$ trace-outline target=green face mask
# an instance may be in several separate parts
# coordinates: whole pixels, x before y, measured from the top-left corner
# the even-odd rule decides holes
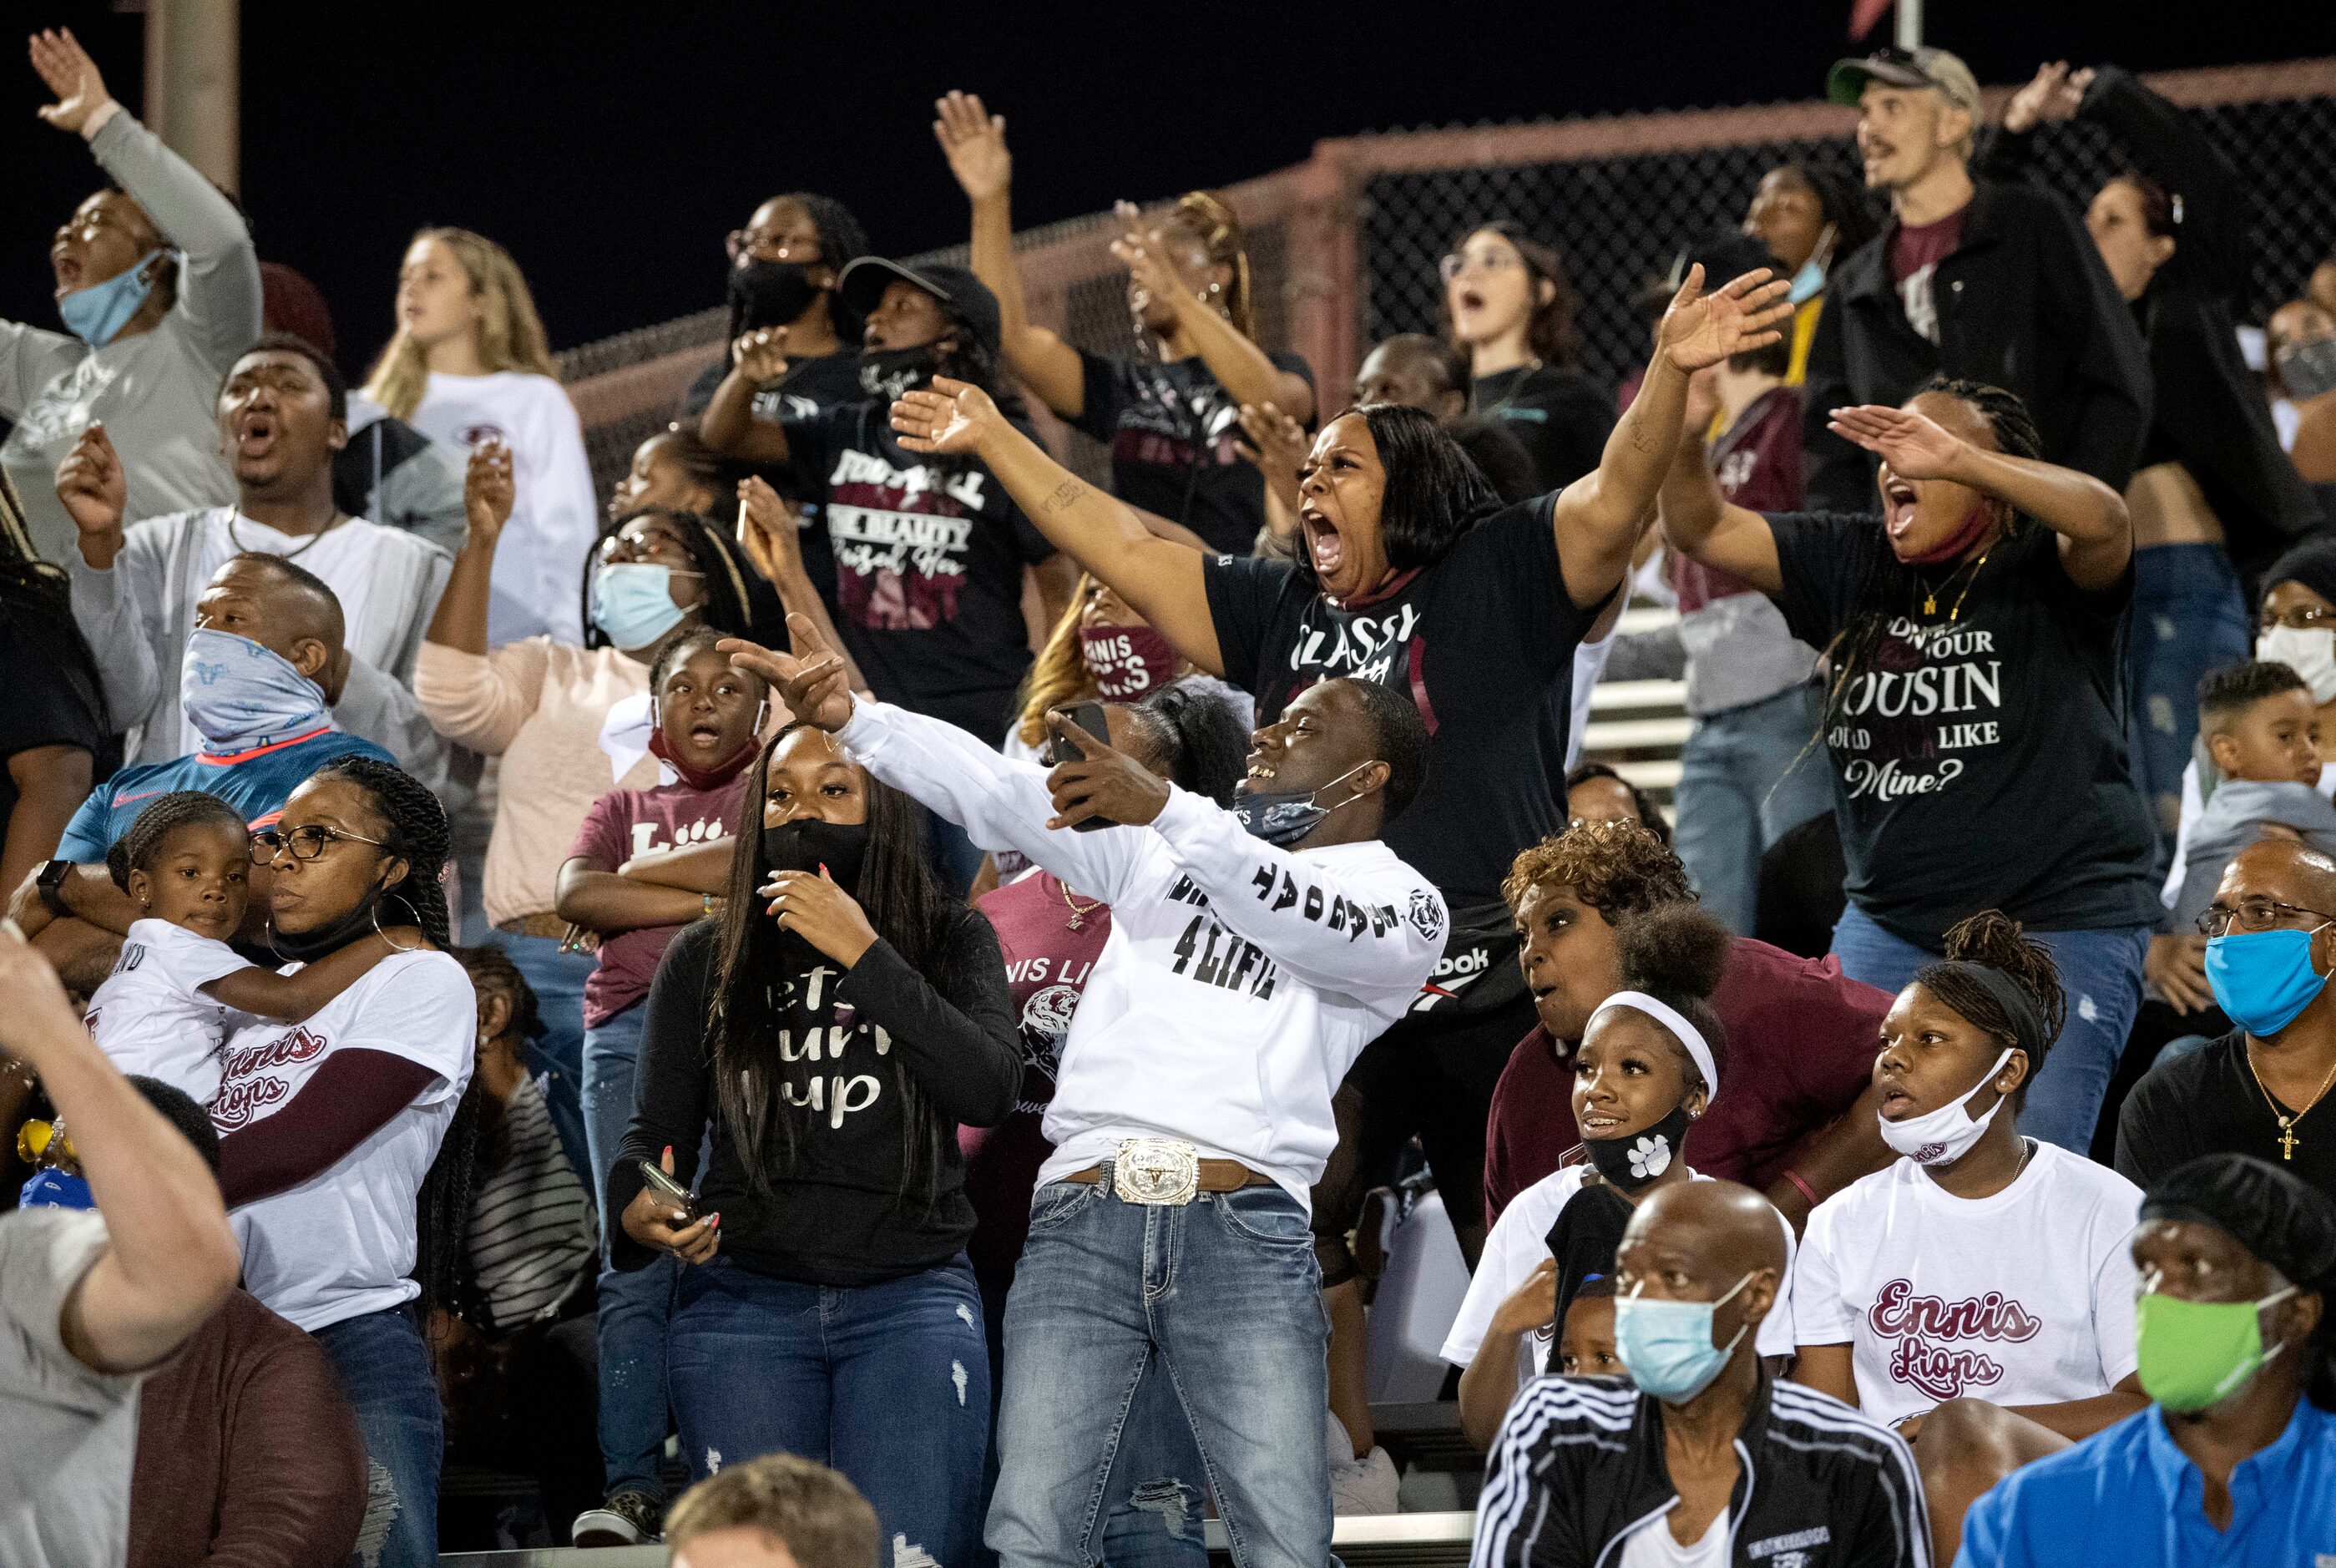
[[[2138,1378],[2146,1394],[2166,1409],[2185,1413],[2205,1408],[2234,1393],[2283,1346],[2263,1349],[2259,1313],[2295,1291],[2294,1286],[2252,1302],[2199,1302],[2153,1292],[2141,1295],[2135,1307]]]

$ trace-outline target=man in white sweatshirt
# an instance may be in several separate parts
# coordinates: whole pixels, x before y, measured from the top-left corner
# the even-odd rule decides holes
[[[1234,1553],[1245,1568],[1317,1568],[1329,1557],[1331,1511],[1324,1435],[1327,1332],[1307,1199],[1337,1141],[1330,1098],[1356,1056],[1408,1008],[1441,955],[1448,912],[1435,887],[1378,841],[1425,777],[1427,736],[1408,698],[1367,682],[1333,678],[1307,690],[1257,735],[1231,812],[1175,787],[1057,715],[1053,725],[1072,761],[1052,769],[1005,758],[955,726],[850,695],[840,666],[800,617],[789,620],[802,658],[731,645],[739,662],[785,687],[789,709],[834,734],[850,757],[985,842],[1006,844],[1113,909],[1113,928],[1064,1043],[1027,1242],[1007,1313],[998,1486],[985,1536],[1007,1568],[1091,1563],[1122,1426],[1142,1378],[1170,1378],[1190,1417]]]

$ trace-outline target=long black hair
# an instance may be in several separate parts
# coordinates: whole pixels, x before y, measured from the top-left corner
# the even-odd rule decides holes
[[[441,880],[451,842],[447,813],[431,790],[394,764],[359,755],[335,759],[310,777],[344,779],[366,793],[384,824],[383,853],[406,860],[409,870],[379,896],[384,908],[403,905],[432,944],[443,951],[452,947],[450,916]],[[463,1094],[417,1195],[417,1280],[423,1309],[454,1302],[484,1116],[482,1095]]]
[[[599,569],[599,549],[607,539],[639,517],[653,517],[673,523],[706,588],[700,621],[723,635],[770,642],[770,628],[784,628],[784,615],[774,589],[746,560],[733,533],[702,514],[673,508],[644,507],[624,513],[605,527],[598,536],[584,575],[582,592],[584,647],[608,647],[608,639],[592,619],[590,599]]]
[[[1245,771],[1251,737],[1227,697],[1190,682],[1165,687],[1142,700],[1134,710],[1160,750],[1171,780],[1180,787],[1226,806]]]
[[[778,1066],[779,994],[816,955],[767,916],[760,890],[774,873],[759,831],[773,758],[790,735],[807,726],[793,723],[764,747],[748,771],[741,832],[717,930],[714,982],[709,989],[706,1029],[716,1082],[716,1106],[756,1194],[771,1196],[776,1178],[794,1169],[805,1111],[784,1102]],[[949,939],[969,912],[947,889],[927,858],[926,813],[911,797],[866,776],[868,844],[853,895],[880,937],[946,996],[963,994],[959,977],[947,971]],[[939,1115],[910,1071],[900,1073],[903,1136],[901,1195],[930,1213],[939,1204],[942,1170],[955,1138],[954,1125]]]
[[[1841,716],[1857,677],[1866,672],[1873,654],[1891,618],[1906,613],[1911,594],[1920,586],[1917,570],[1894,559],[1885,549],[1874,554],[1864,574],[1855,600],[1856,606],[1824,650],[1835,671],[1827,691],[1819,735]],[[2031,414],[2017,394],[1977,381],[1936,376],[1911,395],[1942,394],[1970,404],[1986,420],[2001,453],[2026,459],[2040,459],[2043,443]],[[2007,518],[2004,537],[2012,538],[2029,525],[2027,517],[2012,509]]]
[[[1379,512],[1380,534],[1390,567],[1398,571],[1432,564],[1449,552],[1479,520],[1500,507],[1499,499],[1479,468],[1430,414],[1406,405],[1371,403],[1348,411],[1364,418],[1386,475]],[[1310,551],[1300,549],[1295,561],[1299,572],[1309,580],[1315,578]]]

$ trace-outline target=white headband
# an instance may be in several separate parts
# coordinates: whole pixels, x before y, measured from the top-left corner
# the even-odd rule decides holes
[[[1628,1008],[1639,1011],[1664,1026],[1676,1037],[1701,1074],[1708,1096],[1716,1097],[1719,1085],[1716,1062],[1707,1040],[1698,1029],[1680,1013],[1656,998],[1639,991],[1626,990],[1611,995],[1591,1015],[1591,1023],[1610,1009]]]

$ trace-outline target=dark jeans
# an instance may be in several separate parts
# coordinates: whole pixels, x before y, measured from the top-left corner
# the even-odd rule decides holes
[[[2185,765],[2189,762],[2197,727],[2197,685],[2211,670],[2251,657],[2253,630],[2237,576],[2223,546],[2208,543],[2157,545],[2134,551],[2135,582],[2127,638],[2128,754],[2134,782],[2151,809],[2159,837],[2159,870],[2163,872],[2173,852]]]
[[[438,1561],[437,1495],[443,1446],[441,1397],[411,1305],[344,1320],[315,1331],[354,1410],[367,1457],[369,1495],[355,1556],[364,1568],[434,1568]]]
[[[621,1272],[609,1264],[607,1251],[618,1224],[613,1215],[605,1225],[598,1309],[599,1397],[598,1431],[606,1496],[629,1490],[662,1497],[660,1463],[669,1424],[667,1383],[667,1329],[676,1278],[676,1261],[663,1255],[641,1269]],[[646,1008],[638,1004],[586,1030],[583,1047],[582,1102],[594,1189],[602,1199],[634,1105],[634,1078]]]
[[[668,1332],[668,1382],[686,1458],[694,1479],[763,1454],[784,1450],[834,1466],[868,1498],[891,1546],[887,1561],[905,1566],[919,1550],[947,1568],[969,1563],[979,1538],[979,1505],[989,1414],[989,1371],[978,1290],[965,1259],[896,1281],[859,1288],[822,1287],[763,1277],[719,1255],[709,1263],[682,1269]]]

